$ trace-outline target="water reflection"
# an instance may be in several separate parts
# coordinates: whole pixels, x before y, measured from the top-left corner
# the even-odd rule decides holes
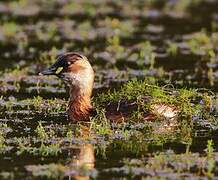
[[[92,144],[84,144],[80,145],[72,146],[70,151],[69,154],[72,158],[67,164],[70,167],[75,167],[75,169],[78,169],[79,175],[77,173],[75,176],[74,171],[70,172],[68,178],[71,179],[82,180],[86,180],[90,179],[89,175],[92,170],[94,170],[95,164],[95,159],[94,148]],[[89,131],[88,127],[82,127],[81,130],[82,138],[84,139],[88,138]]]

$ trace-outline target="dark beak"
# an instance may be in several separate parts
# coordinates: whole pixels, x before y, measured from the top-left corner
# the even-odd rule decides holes
[[[56,72],[57,68],[51,67],[39,73],[39,75],[56,75]]]

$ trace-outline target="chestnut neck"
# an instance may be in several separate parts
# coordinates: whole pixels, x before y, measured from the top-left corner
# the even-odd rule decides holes
[[[72,85],[70,88],[70,97],[68,109],[68,114],[71,121],[85,121],[89,120],[89,118],[93,109],[91,103],[92,87],[86,88],[78,86]]]

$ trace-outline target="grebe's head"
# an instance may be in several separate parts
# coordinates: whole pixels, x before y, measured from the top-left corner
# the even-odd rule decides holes
[[[56,61],[52,66],[45,70],[40,73],[40,74],[45,75],[55,75],[60,78],[61,78],[70,86],[74,86],[82,88],[85,87],[89,86],[93,87],[94,77],[94,72],[89,62],[86,57],[78,53],[71,52],[60,55],[58,55]]]

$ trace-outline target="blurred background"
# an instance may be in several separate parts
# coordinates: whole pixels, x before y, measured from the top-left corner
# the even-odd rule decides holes
[[[133,1],[94,0],[90,1],[50,0],[52,1],[36,0],[30,1],[26,0],[14,1],[2,1],[0,4],[0,17],[1,21],[0,34],[0,44],[1,48],[0,61],[1,64],[0,69],[2,72],[9,71],[19,68],[26,73],[30,75],[35,75],[41,69],[54,61],[56,54],[68,51],[76,51],[81,52],[86,55],[94,66],[97,73],[98,78],[97,82],[99,86],[122,82],[134,77],[140,77],[149,76],[178,85],[209,87],[216,89],[215,85],[217,74],[217,44],[218,16],[217,12],[218,2],[215,0],[196,0],[192,1],[184,0],[163,0],[157,1],[153,0],[145,1],[141,0]]]

